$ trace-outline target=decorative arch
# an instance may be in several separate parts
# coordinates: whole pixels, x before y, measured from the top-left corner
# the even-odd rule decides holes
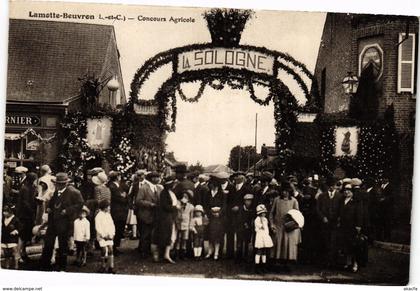
[[[161,129],[165,131],[175,131],[177,110],[176,105],[177,93],[184,102],[198,102],[207,85],[216,90],[221,90],[226,86],[236,89],[247,90],[254,101],[259,104],[265,106],[273,102],[276,133],[275,140],[279,155],[281,166],[285,166],[287,158],[291,152],[290,148],[297,121],[297,111],[307,109],[317,110],[317,103],[302,75],[313,83],[317,81],[305,65],[288,54],[263,47],[239,44],[241,34],[247,20],[252,16],[253,12],[249,10],[223,9],[212,9],[204,14],[213,42],[201,44],[193,44],[164,51],[147,60],[136,72],[131,83],[130,99],[128,107],[133,109],[134,105],[140,103],[139,95],[144,84],[153,73],[163,66],[172,64],[172,76],[162,84],[153,98],[153,102],[158,108],[157,116]],[[297,100],[288,87],[278,76],[279,71],[283,71],[294,79],[306,98],[306,102],[303,106],[298,104]],[[182,90],[181,83],[201,83],[196,95],[192,97],[187,97]],[[259,99],[255,94],[254,85],[265,86],[269,88],[269,93],[265,99]],[[238,60],[239,56],[251,56],[250,67],[245,66],[245,59]],[[270,66],[266,68],[260,67],[260,60],[267,60]],[[214,54],[211,59],[201,59],[210,53]],[[218,59],[218,52],[225,57]],[[254,64],[258,55],[258,67]],[[231,62],[227,62],[229,56],[231,56]],[[236,53],[236,63],[233,61]],[[191,61],[195,61],[194,67]]]

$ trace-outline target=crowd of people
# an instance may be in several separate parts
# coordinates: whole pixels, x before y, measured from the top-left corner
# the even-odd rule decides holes
[[[343,268],[356,272],[367,263],[368,244],[372,239],[389,240],[392,203],[392,190],[387,178],[377,182],[370,179],[323,177],[313,174],[305,178],[297,174],[275,178],[271,172],[263,172],[258,176],[239,172],[232,174],[221,172],[206,174],[188,171],[184,164],[174,167],[174,174],[165,177],[160,173],[140,169],[129,179],[123,179],[118,171],[106,172],[101,168],[88,169],[83,180],[73,180],[66,172],[53,175],[49,165],[44,165],[39,169],[39,173],[29,172],[27,168],[20,166],[14,169],[15,181],[9,175],[10,169],[4,169],[2,230],[1,241],[5,267],[18,269],[21,264],[30,259],[27,254],[27,247],[32,244],[42,244],[40,265],[43,270],[53,270],[66,271],[69,256],[74,256],[73,263],[80,267],[95,260],[95,252],[100,253],[101,265],[99,273],[115,273],[114,257],[122,254],[121,245],[122,239],[138,240],[138,259],[145,260],[161,261],[173,264],[178,260],[231,259],[237,263],[254,264],[256,272],[263,272],[275,265],[286,271],[297,263],[322,264],[326,267]]]

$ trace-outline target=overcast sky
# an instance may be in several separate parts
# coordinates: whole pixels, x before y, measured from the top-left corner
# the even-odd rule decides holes
[[[198,103],[191,104],[177,100],[178,112],[176,133],[170,133],[167,139],[168,151],[174,151],[177,160],[193,163],[200,161],[203,165],[220,164],[227,164],[230,149],[236,145],[254,145],[254,132],[255,116],[258,112],[258,150],[262,143],[273,145],[274,133],[273,104],[265,107],[259,105],[250,99],[247,91],[227,89],[219,91],[206,87],[204,94]],[[202,15],[205,10],[197,8],[172,8],[114,5],[70,4],[64,9],[68,13],[86,13],[98,15],[120,14],[129,17],[146,16],[195,18],[195,23],[153,22],[141,22],[137,21],[125,22],[103,20],[83,21],[87,23],[94,23],[114,25],[115,29],[125,87],[127,96],[134,73],[145,61],[158,53],[175,47],[198,43],[210,42],[210,35]],[[315,65],[325,17],[324,13],[287,12],[271,11],[257,11],[253,18],[248,22],[242,35],[241,44],[253,45],[288,53],[305,64],[312,71]],[[24,4],[15,3],[11,8],[10,17],[19,18],[28,18],[29,10],[35,12],[63,12],[63,6],[59,3],[48,3],[48,6],[28,6]],[[152,75],[141,92],[140,98],[152,99],[158,87],[171,75],[171,67],[166,67]],[[279,77],[287,82],[298,97],[299,101],[303,102],[302,94],[282,73]],[[193,97],[196,89],[193,85],[184,88],[186,95]],[[262,90],[259,97],[264,98],[266,92]]]

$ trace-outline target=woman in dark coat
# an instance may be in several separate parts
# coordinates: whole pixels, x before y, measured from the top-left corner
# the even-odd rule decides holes
[[[176,236],[175,229],[175,223],[177,215],[177,200],[176,195],[173,191],[175,180],[175,176],[171,176],[166,179],[164,188],[160,194],[160,198],[157,210],[157,225],[154,236],[154,244],[158,245],[162,249],[164,249],[164,260],[172,264],[175,263],[170,256],[170,251],[175,241]]]
[[[220,186],[218,180],[212,179],[209,183],[210,193],[209,202],[208,206],[209,220],[208,232],[210,245],[210,248],[206,258],[209,258],[213,255],[214,260],[218,260],[219,256],[220,248],[222,242],[224,238],[224,222],[226,211],[226,196]]]
[[[351,265],[353,273],[358,271],[358,264],[356,256],[356,250],[355,246],[356,236],[361,233],[362,217],[362,211],[359,203],[353,196],[352,184],[345,184],[344,187],[344,195],[345,197],[342,203],[340,219],[341,228],[340,226],[343,249],[346,256],[346,264],[345,268],[348,269]]]
[[[121,174],[116,171],[111,171],[109,174],[109,181],[108,186],[111,192],[111,215],[113,219],[116,230],[114,241],[114,255],[118,255],[122,252],[117,248],[120,247],[121,240],[123,237],[126,221],[128,213],[128,202],[127,193],[123,189],[121,182]]]
[[[28,173],[24,182],[20,189],[17,200],[16,211],[16,215],[20,222],[21,227],[19,231],[20,244],[20,248],[22,259],[27,259],[26,246],[31,242],[32,236],[32,230],[35,221],[36,211],[37,206],[35,197],[37,196],[37,185],[34,183],[37,179],[37,174],[30,172],[32,173]]]

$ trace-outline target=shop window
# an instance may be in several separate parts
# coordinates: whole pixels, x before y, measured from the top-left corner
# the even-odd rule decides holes
[[[411,93],[415,93],[415,84],[416,58],[415,60],[416,52],[415,54],[416,47],[415,34],[412,33],[408,34],[404,33],[400,33],[399,36],[398,59],[398,93],[407,92]]]
[[[55,117],[47,117],[46,120],[46,126],[49,127],[56,127],[57,125],[57,118]]]
[[[22,165],[26,161],[33,161],[38,159],[39,141],[35,136],[29,135],[20,137],[20,134],[14,133],[5,133],[5,160],[12,163],[16,163],[16,165]]]

